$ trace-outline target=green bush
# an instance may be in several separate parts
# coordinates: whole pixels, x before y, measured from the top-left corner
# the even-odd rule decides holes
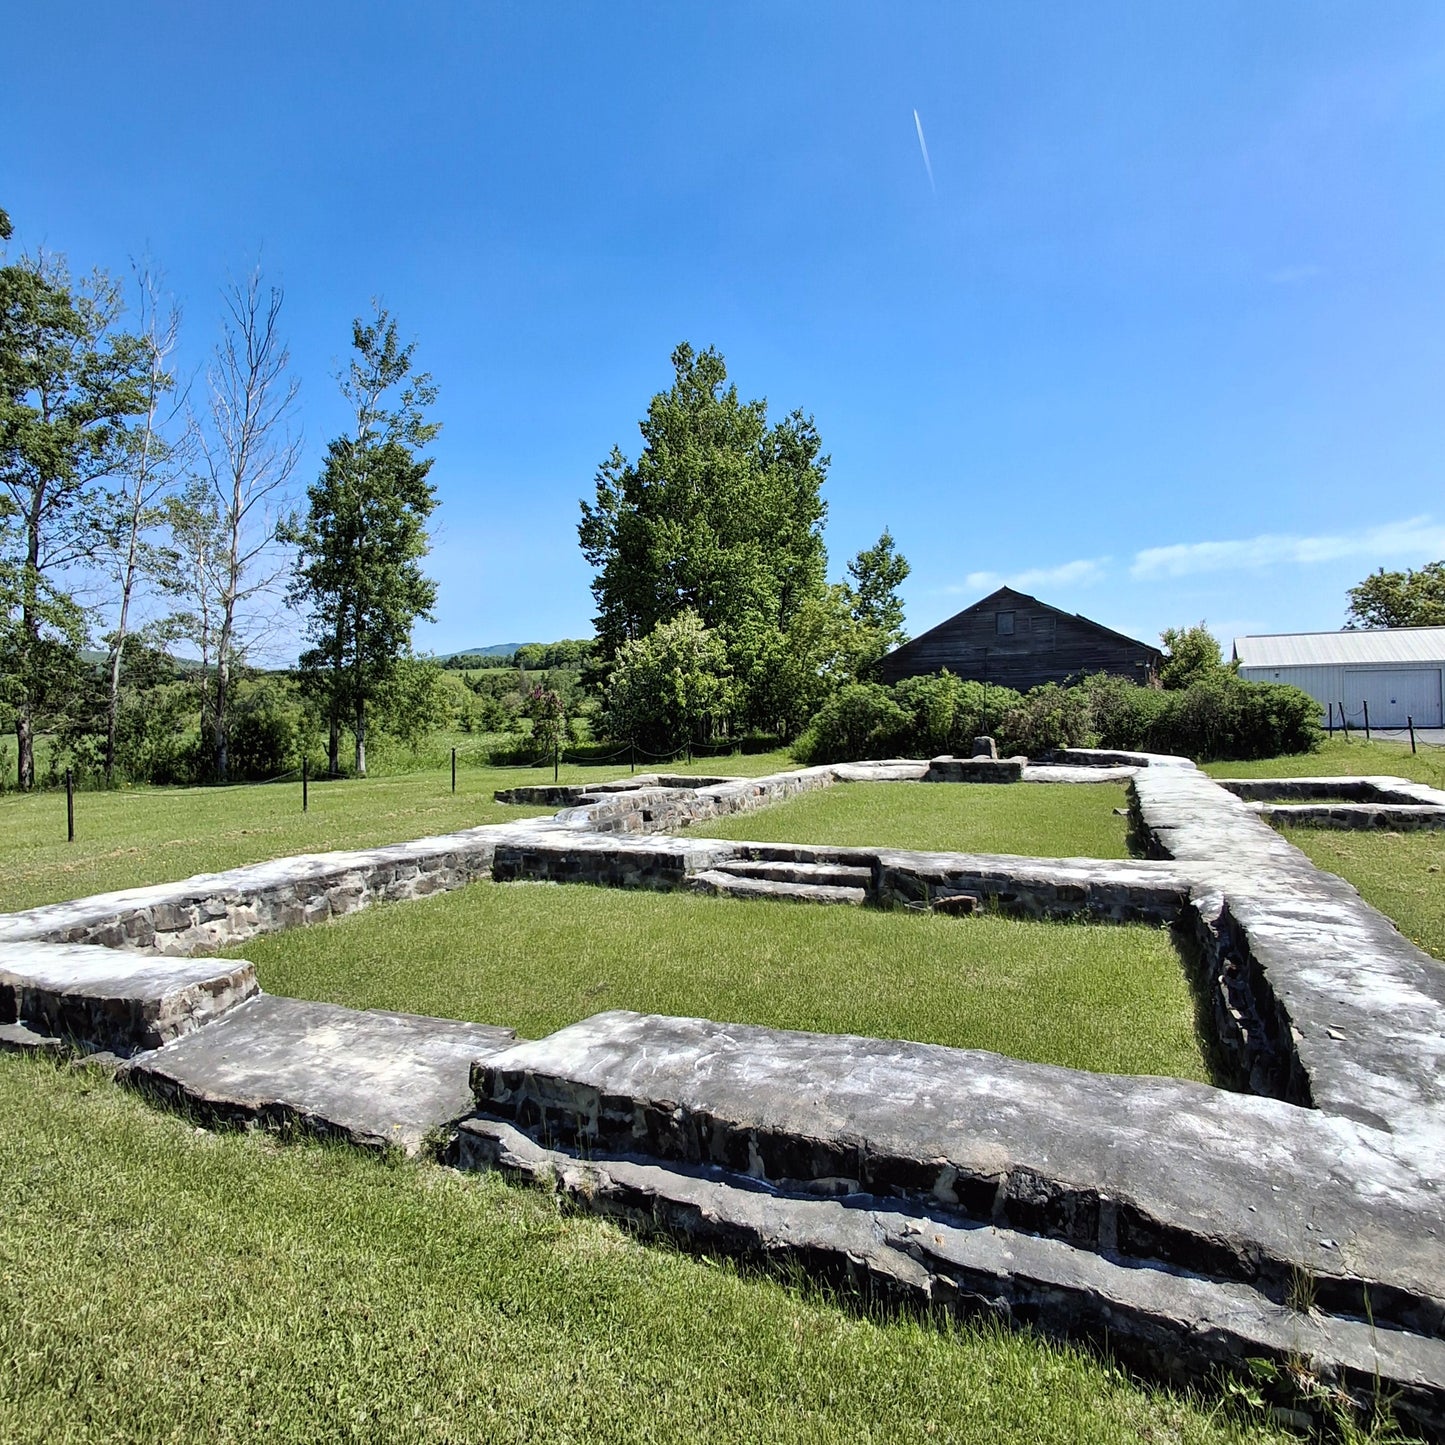
[[[1295,687],[1244,681],[1227,671],[1216,669],[1176,692],[1142,687],[1126,679],[1098,674],[1070,687],[1048,684],[1022,694],[941,674],[904,680],[891,689],[871,683],[842,688],[819,712],[794,747],[795,756],[808,763],[821,763],[900,755],[925,758],[944,752],[966,752],[972,736],[993,732],[1005,753],[1038,757],[1060,747],[1086,746],[1176,754],[1199,760],[1250,759],[1312,751],[1320,742],[1317,703]]]
[[[232,779],[256,781],[274,778],[300,767],[308,732],[306,715],[294,688],[264,681],[237,689],[228,729],[230,772]]]
[[[1050,683],[1031,690],[1020,698],[1005,714],[999,729],[1000,750],[1007,755],[1038,757],[1057,748],[1083,746],[1091,740],[1088,699],[1083,687],[1066,688]]]
[[[910,741],[914,716],[894,701],[887,688],[879,684],[863,683],[844,686],[821,709],[794,745],[794,756],[808,764],[894,756]]]
[[[1203,761],[1222,759],[1244,760],[1311,751],[1319,745],[1318,703],[1299,689],[1280,684],[1247,682],[1230,676],[1199,682],[1170,697],[1170,706],[1151,729],[1151,745],[1155,750],[1175,752]]]
[[[1087,700],[1090,736],[1093,746],[1106,749],[1170,751],[1169,747],[1156,745],[1156,729],[1173,704],[1175,696],[1156,688],[1140,686],[1128,679],[1100,673],[1085,678],[1080,687]],[[1168,734],[1159,730],[1157,737],[1164,738]]]

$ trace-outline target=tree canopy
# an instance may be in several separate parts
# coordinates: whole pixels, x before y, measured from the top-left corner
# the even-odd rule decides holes
[[[765,707],[760,691],[766,661],[801,609],[824,592],[826,561],[822,529],[827,506],[820,496],[828,465],[814,421],[798,409],[770,425],[766,401],[742,402],[716,349],[695,352],[686,342],[673,351],[674,385],[654,397],[640,425],[644,447],[633,462],[616,447],[597,473],[594,502],[583,502],[579,535],[584,555],[595,570],[594,591],[599,659],[609,672],[626,644],[647,638],[657,626],[691,612],[703,629],[716,634],[739,685],[736,703],[745,720],[772,721],[756,715]]]
[[[1203,621],[1189,628],[1166,628],[1161,636],[1166,655],[1160,670],[1160,683],[1167,690],[1183,690],[1198,682],[1222,675],[1225,671],[1220,643]]]
[[[354,356],[340,386],[355,415],[355,430],[330,442],[320,478],[308,489],[308,512],[289,538],[299,547],[291,596],[310,610],[308,633],[313,645],[301,656],[300,665],[324,700],[331,727],[331,765],[335,770],[337,738],[343,716],[350,723],[356,746],[356,772],[364,776],[367,710],[411,650],[411,630],[418,617],[428,615],[436,597],[436,584],[422,573],[420,562],[430,548],[425,524],[438,502],[429,477],[432,461],[417,454],[441,429],[425,419],[424,411],[437,394],[428,374],[413,372],[413,346],[400,344],[395,320],[379,307],[372,322],[353,322]]]
[[[1445,560],[1430,562],[1418,570],[1386,571],[1383,567],[1348,591],[1349,601],[1347,627],[1354,629],[1373,629],[1445,625]]]
[[[4,591],[0,630],[6,693],[17,736],[18,786],[27,790],[34,783],[34,731],[37,714],[57,703],[85,634],[83,612],[66,575],[92,556],[100,540],[99,518],[104,510],[102,483],[124,468],[131,446],[128,419],[144,412],[148,351],[142,340],[119,329],[123,301],[118,286],[100,271],[76,285],[59,258],[40,255],[0,267],[0,552]]]

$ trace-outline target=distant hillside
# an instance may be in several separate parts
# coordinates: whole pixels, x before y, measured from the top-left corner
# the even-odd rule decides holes
[[[511,656],[521,647],[529,644],[521,643],[507,643],[458,649],[452,653],[438,659],[438,661],[445,662],[452,658],[464,656]]]

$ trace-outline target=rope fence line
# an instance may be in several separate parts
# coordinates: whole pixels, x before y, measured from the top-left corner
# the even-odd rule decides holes
[[[1338,710],[1339,726],[1348,741],[1352,724],[1357,731],[1363,731],[1368,742],[1376,735],[1404,738],[1408,737],[1412,754],[1417,754],[1416,731],[1412,717],[1407,717],[1407,724],[1403,729],[1397,726],[1389,727],[1371,724],[1368,702],[1363,700],[1359,711],[1349,712],[1342,701],[1328,703],[1327,725],[1330,737],[1334,737],[1336,710]]]
[[[719,743],[689,743],[667,752],[658,753],[632,742],[622,744],[615,751],[572,759],[574,765],[604,765],[627,760],[634,772],[638,761],[657,763],[674,763],[686,756],[689,762],[699,756],[714,758],[729,755],[739,750],[736,743],[726,741]],[[340,777],[325,771],[311,773],[309,756],[304,756],[301,765],[265,778],[248,780],[228,785],[239,787],[263,787],[300,781],[301,787],[301,812],[309,812],[309,788],[311,782],[321,780],[335,781]],[[66,801],[67,841],[75,842],[75,798],[80,789],[73,769],[66,769],[63,781]],[[557,745],[550,753],[539,754],[532,760],[511,764],[516,767],[545,767],[549,761],[553,764],[555,780],[568,749]],[[456,794],[458,761],[475,762],[476,754],[460,759],[457,747],[450,749],[451,793]]]

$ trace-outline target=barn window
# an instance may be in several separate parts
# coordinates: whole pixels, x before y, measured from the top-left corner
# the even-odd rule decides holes
[[[1015,611],[998,611],[996,615],[996,631],[998,635],[1013,635],[1015,631]]]

